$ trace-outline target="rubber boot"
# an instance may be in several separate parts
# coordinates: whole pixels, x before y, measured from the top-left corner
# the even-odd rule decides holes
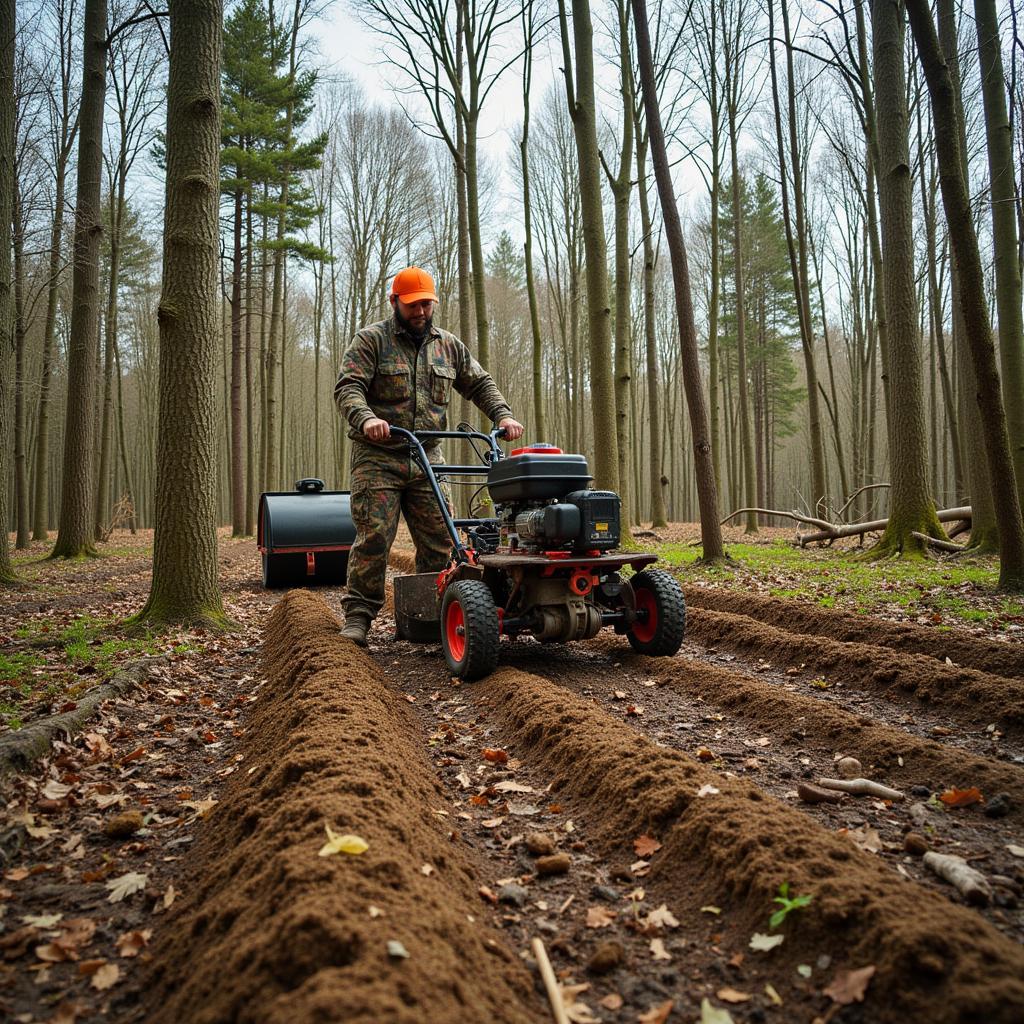
[[[361,647],[367,647],[367,635],[372,621],[367,615],[355,613],[347,616],[344,628],[341,631],[341,636],[350,640]]]

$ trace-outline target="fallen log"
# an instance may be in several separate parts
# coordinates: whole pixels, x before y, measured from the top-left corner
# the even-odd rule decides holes
[[[69,737],[80,731],[96,712],[104,701],[124,695],[147,679],[156,667],[170,663],[166,656],[141,659],[129,665],[106,682],[89,690],[75,701],[73,710],[31,721],[20,729],[8,733],[0,738],[0,780],[13,771],[24,769],[50,751],[53,741],[60,736]]]
[[[797,539],[799,546],[818,541],[827,541],[845,537],[862,535],[869,532],[878,532],[884,530],[888,522],[888,518],[866,522],[838,525],[828,524],[817,532],[805,534],[798,534]],[[971,519],[971,507],[967,506],[936,511],[936,516],[940,522],[952,522]],[[766,514],[787,514],[775,512]]]
[[[986,877],[972,867],[961,857],[928,851],[923,856],[924,865],[941,878],[953,885],[970,904],[977,906],[987,906],[991,899],[992,893],[991,887]]]

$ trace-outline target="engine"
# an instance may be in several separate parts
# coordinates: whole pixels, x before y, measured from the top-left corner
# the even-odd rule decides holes
[[[620,538],[620,498],[615,492],[589,489],[591,478],[585,456],[565,454],[555,446],[536,444],[512,452],[509,458],[495,464],[488,473],[488,489],[497,507],[502,543],[513,549],[540,551],[567,550],[577,553],[607,550],[618,546]]]

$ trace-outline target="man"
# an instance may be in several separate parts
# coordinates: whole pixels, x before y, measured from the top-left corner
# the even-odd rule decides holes
[[[342,602],[346,620],[342,635],[365,647],[370,624],[383,604],[386,561],[397,530],[399,511],[403,512],[416,546],[416,572],[437,572],[447,565],[452,544],[429,484],[402,439],[389,436],[392,425],[411,430],[445,430],[452,389],[473,402],[514,441],[524,430],[491,378],[457,337],[432,325],[436,296],[433,278],[419,267],[408,267],[395,275],[389,295],[393,316],[359,330],[344,355],[334,397],[349,426],[349,436],[353,439],[351,459],[351,509],[357,532],[348,563],[348,591]],[[426,445],[431,461],[440,461],[439,440]]]

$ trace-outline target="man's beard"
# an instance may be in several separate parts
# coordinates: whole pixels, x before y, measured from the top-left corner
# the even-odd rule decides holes
[[[431,329],[432,325],[432,315],[427,317],[422,327],[418,328],[414,327],[400,312],[396,306],[394,313],[398,324],[412,336],[417,339],[421,339],[427,336]]]

